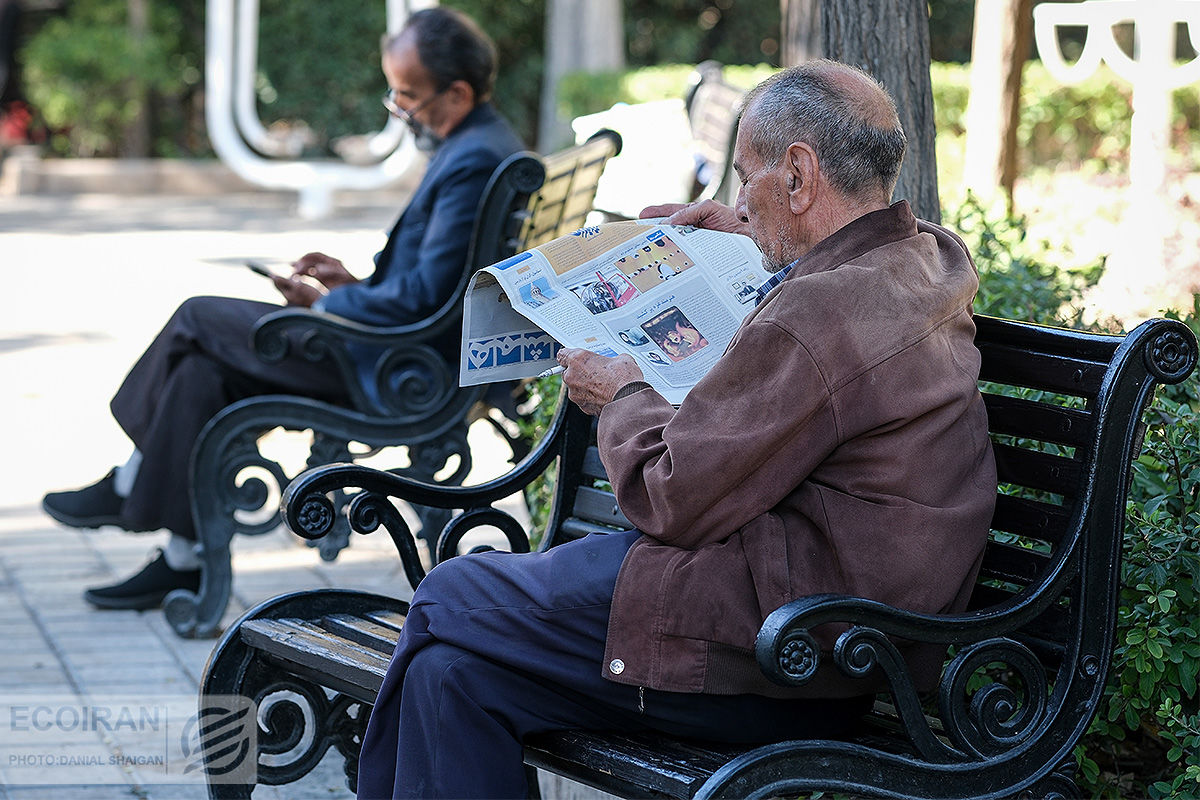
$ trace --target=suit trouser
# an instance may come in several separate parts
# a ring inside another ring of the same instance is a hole
[[[528,790],[521,741],[530,734],[567,728],[632,731],[654,729],[681,736],[733,742],[758,742],[823,734],[834,735],[849,726],[870,706],[870,697],[845,700],[779,700],[750,695],[698,695],[645,690],[603,679],[601,669],[612,592],[624,554],[641,534],[633,531],[588,537],[536,554],[482,553],[456,557],[434,568],[418,588],[369,722],[360,757],[358,792],[360,800],[383,798],[525,798]]]
[[[272,393],[297,394],[338,403],[347,397],[336,370],[291,356],[274,363],[263,362],[254,352],[250,336],[254,324],[265,314],[281,309],[279,305],[235,298],[195,297],[183,302],[133,367],[110,403],[113,415],[144,457],[131,491],[122,508],[122,515],[137,530],[165,528],[185,538],[195,539],[189,496],[189,469],[194,442],[209,419],[230,403],[250,396]]]

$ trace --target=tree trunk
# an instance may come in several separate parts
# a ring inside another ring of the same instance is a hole
[[[986,199],[1000,189],[1004,191],[1010,212],[1017,169],[1017,131],[1019,120],[1022,71],[1030,50],[1032,33],[1032,0],[976,0],[970,76],[970,90],[966,118],[966,136],[963,187]]]
[[[150,150],[150,137],[149,94],[145,83],[139,75],[130,79],[130,93],[137,108],[136,115],[126,128],[123,140],[118,147],[120,155],[138,158],[148,157]],[[145,47],[149,29],[149,0],[127,0],[128,18],[128,25],[133,45],[140,50]]]
[[[572,138],[568,120],[559,119],[557,97],[558,82],[565,74],[575,71],[602,71],[624,69],[624,36],[622,7],[619,0],[549,0],[546,11],[545,42],[545,65],[541,99],[538,144],[540,152],[549,152],[560,148]]]
[[[854,0],[822,0],[823,46],[826,57],[863,68],[883,83],[896,100],[900,119],[908,140],[907,152],[893,199],[907,199],[918,217],[935,222],[940,221],[935,145],[935,131],[930,73],[929,23],[926,0],[875,0],[868,4]]]
[[[781,21],[782,53],[781,66],[791,66],[822,57],[821,0],[780,0],[780,17]]]

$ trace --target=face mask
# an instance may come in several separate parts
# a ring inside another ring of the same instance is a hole
[[[414,143],[416,147],[420,152],[429,153],[437,150],[444,141],[444,138],[438,135],[430,128],[415,119],[410,118],[406,121],[414,136]]]

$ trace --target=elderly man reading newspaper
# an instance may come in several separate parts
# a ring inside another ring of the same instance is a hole
[[[978,282],[972,261],[957,235],[914,218],[906,201],[888,205],[906,144],[891,98],[871,77],[849,66],[819,60],[781,72],[749,93],[733,156],[742,187],[734,210],[708,203],[676,210],[669,222],[747,232],[774,273],[725,351],[676,408],[648,384],[635,358],[566,348],[557,355],[571,399],[599,419],[598,444],[619,504],[638,530],[587,537],[538,554],[483,553],[456,557],[432,570],[417,591],[367,730],[360,763],[359,797],[526,798],[521,740],[532,733],[560,729],[653,729],[713,740],[761,741],[840,733],[869,707],[874,686],[822,674],[800,690],[773,685],[758,670],[751,648],[765,615],[799,594],[850,593],[926,613],[962,609],[977,572],[995,496],[996,477],[981,396],[971,306]],[[905,651],[921,676],[935,675],[922,650]]]

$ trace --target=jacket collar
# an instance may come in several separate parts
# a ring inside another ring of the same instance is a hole
[[[810,251],[796,261],[788,276],[812,274],[833,269],[879,247],[917,235],[916,220],[906,199],[901,200],[884,209],[868,213],[855,219],[816,244]]]

